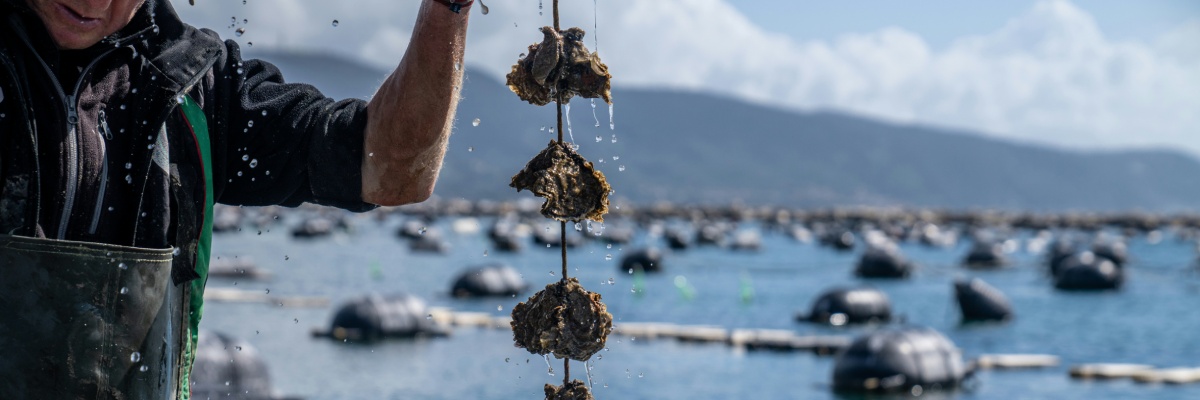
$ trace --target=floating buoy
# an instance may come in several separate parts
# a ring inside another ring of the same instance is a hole
[[[247,342],[221,333],[199,330],[195,358],[190,377],[192,398],[200,399],[211,398],[250,400],[268,400],[277,398],[273,390],[266,363],[255,349]]]
[[[897,392],[913,390],[917,385],[926,389],[957,387],[967,375],[967,369],[961,358],[961,354],[954,344],[938,332],[928,328],[907,327],[880,330],[859,337],[836,358],[833,373],[833,389],[840,392]]]
[[[460,274],[453,284],[451,290],[451,295],[461,298],[471,297],[514,296],[520,294],[528,289],[528,285],[515,269],[507,265],[497,263],[472,268]]]
[[[871,246],[863,254],[855,268],[854,275],[865,278],[908,278],[916,267],[910,262],[893,246]]]
[[[797,315],[797,320],[802,321],[839,326],[849,324],[876,322],[888,322],[891,318],[891,311],[889,299],[885,293],[871,287],[845,288],[839,287],[828,290],[820,295],[814,302],[809,315]]]
[[[313,332],[319,336],[328,336],[338,340],[367,341],[397,337],[444,336],[449,333],[433,322],[423,300],[410,294],[398,294],[387,296],[372,294],[352,300],[341,306],[335,314],[327,332]]]
[[[1013,318],[1012,307],[1007,298],[997,289],[987,284],[979,278],[968,280],[956,280],[954,284],[956,300],[961,311],[963,323],[991,321],[1004,321]]]

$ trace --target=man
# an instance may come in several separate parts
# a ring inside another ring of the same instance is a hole
[[[169,0],[0,0],[0,235],[0,398],[91,398],[106,399],[185,398],[208,261],[213,203],[295,206],[307,201],[356,211],[422,201],[431,194],[443,157],[455,109],[470,0],[424,0],[404,58],[370,102],[327,99],[311,86],[285,83],[275,67],[259,60],[243,60],[237,44],[180,22]]]

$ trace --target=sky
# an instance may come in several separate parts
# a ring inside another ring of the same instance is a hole
[[[562,26],[580,26],[589,32],[585,41],[611,68],[619,114],[621,87],[659,88],[713,93],[783,108],[806,111],[833,110],[905,124],[919,124],[969,130],[1006,139],[1078,149],[1172,148],[1200,154],[1200,2],[1188,0],[1074,0],[972,1],[932,0],[919,2],[850,0],[839,2],[804,0],[769,2],[742,0],[561,0]],[[283,49],[335,53],[390,71],[404,54],[419,3],[415,0],[361,0],[338,2],[307,0],[249,0],[245,2],[202,0],[195,6],[175,1],[184,20],[258,49]],[[485,0],[490,14],[472,13],[465,64],[501,79],[528,45],[541,39],[537,27],[551,24],[549,0],[540,11],[536,0]]]

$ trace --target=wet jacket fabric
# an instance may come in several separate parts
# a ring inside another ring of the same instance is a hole
[[[361,168],[366,109],[364,100],[331,100],[309,85],[286,83],[275,66],[258,60],[244,60],[235,41],[222,42],[216,33],[182,24],[168,0],[147,0],[129,26],[89,49],[60,52],[24,0],[0,0],[0,153],[0,234],[156,249],[175,247],[171,275],[174,286],[190,284],[199,298],[204,281],[200,250],[206,201],[235,205],[297,205],[308,202],[363,212],[375,207],[361,201]],[[199,140],[180,105],[192,101],[204,112],[212,169],[205,172]],[[206,198],[205,173],[212,176],[212,199]],[[199,318],[198,306],[185,311]]]

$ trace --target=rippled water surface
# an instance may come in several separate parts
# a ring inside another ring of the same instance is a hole
[[[208,286],[269,291],[274,296],[328,296],[330,308],[290,308],[258,304],[208,303],[202,326],[247,340],[267,359],[276,388],[282,393],[312,399],[541,399],[544,383],[562,383],[562,361],[552,361],[553,377],[542,358],[513,347],[509,331],[457,328],[451,337],[357,345],[310,337],[310,329],[327,325],[337,304],[367,292],[408,292],[421,296],[432,306],[505,315],[524,297],[486,300],[458,300],[445,295],[455,276],[466,266],[502,261],[516,267],[536,289],[559,278],[559,250],[530,246],[515,254],[493,251],[483,233],[456,234],[446,218],[430,227],[440,229],[453,249],[446,255],[416,254],[394,235],[399,218],[378,222],[369,213],[353,220],[354,232],[311,241],[295,241],[282,225],[260,234],[251,230],[215,236],[214,257],[250,257],[275,275],[268,281],[211,279]],[[975,273],[956,266],[969,243],[948,250],[902,245],[908,257],[923,266],[909,281],[867,281],[890,296],[894,309],[911,324],[934,327],[954,341],[968,358],[987,353],[1044,353],[1062,356],[1063,366],[1039,370],[982,372],[966,391],[924,394],[935,398],[1200,398],[1200,386],[1139,385],[1127,380],[1091,382],[1069,380],[1066,367],[1076,363],[1103,362],[1149,363],[1162,367],[1200,366],[1200,312],[1200,277],[1189,269],[1195,256],[1192,245],[1169,238],[1153,246],[1137,238],[1130,243],[1131,260],[1126,288],[1118,292],[1082,294],[1055,291],[1043,273],[1040,256],[1017,252],[1013,268]],[[662,240],[640,233],[632,244],[610,248],[596,240],[569,251],[571,273],[586,287],[602,295],[617,323],[647,321],[743,328],[790,329],[800,333],[858,335],[871,327],[825,328],[793,322],[794,313],[806,310],[819,293],[832,286],[864,283],[850,274],[859,252],[841,253],[766,231],[761,253],[740,253],[718,248],[699,248],[667,254],[664,273],[646,276],[644,294],[631,293],[635,278],[617,267],[623,252]],[[640,340],[614,336],[592,371],[593,392],[598,399],[837,398],[828,389],[834,359],[805,353],[737,352],[724,345]],[[951,283],[954,278],[977,275],[1005,293],[1013,303],[1018,317],[1009,324],[960,328]],[[756,296],[745,304],[739,297],[743,278],[748,276]],[[694,288],[695,297],[684,297],[674,284],[679,275]],[[572,364],[572,377],[584,380],[582,363]]]

